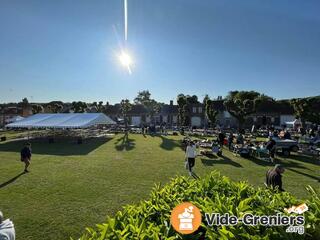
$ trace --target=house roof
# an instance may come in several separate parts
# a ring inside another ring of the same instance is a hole
[[[167,105],[163,105],[160,112],[162,114],[178,114],[178,106],[176,105],[171,105],[165,104]]]
[[[132,109],[127,113],[131,114],[144,114],[148,113],[148,111],[145,107],[145,106],[138,104],[140,105],[132,105]]]
[[[225,106],[224,105],[224,100],[214,100],[213,99],[212,104],[215,110],[219,111],[221,112],[226,110]]]

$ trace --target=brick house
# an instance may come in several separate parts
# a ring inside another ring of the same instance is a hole
[[[15,118],[19,116],[23,117],[27,117],[31,115],[32,115],[32,108],[31,106],[23,107],[19,107],[15,105],[11,105],[4,107],[0,112],[0,127],[1,127],[5,126],[7,122],[6,121],[10,119]]]

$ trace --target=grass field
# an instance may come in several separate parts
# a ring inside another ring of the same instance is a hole
[[[21,174],[23,166],[19,159],[19,153],[24,142],[8,142],[0,143],[0,209],[13,220],[16,227],[18,240],[38,239],[68,239],[70,235],[76,238],[83,232],[84,228],[104,221],[107,215],[112,215],[124,205],[134,203],[147,197],[155,183],[166,183],[173,177],[177,175],[187,175],[184,165],[184,154],[179,145],[180,137],[130,135],[127,140],[121,134],[109,139],[101,139],[89,140],[81,145],[66,141],[58,141],[52,144],[45,142],[37,141],[32,143],[33,154],[31,172],[27,174]],[[224,157],[209,159],[205,157],[199,157],[196,162],[195,172],[200,177],[215,169],[234,180],[246,180],[255,185],[263,187],[265,172],[272,165],[256,160],[250,160],[237,157],[224,149]],[[288,169],[283,176],[284,188],[298,197],[303,199],[307,196],[304,188],[307,184],[319,189],[319,177],[320,169],[319,162],[313,158],[295,156],[285,159],[279,157],[279,161]]]

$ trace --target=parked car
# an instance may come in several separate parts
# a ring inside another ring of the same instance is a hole
[[[275,140],[276,144],[276,148],[278,152],[279,151],[285,156],[289,156],[291,152],[297,152],[299,150],[298,141],[289,139],[282,139],[275,137],[272,139]]]

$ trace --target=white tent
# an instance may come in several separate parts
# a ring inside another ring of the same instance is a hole
[[[36,128],[52,128],[56,129],[77,128],[87,128],[96,125],[103,124],[108,125],[115,124],[115,122],[103,113],[58,113],[56,114],[36,114],[19,121],[12,123],[6,125],[7,128],[29,128],[27,129]]]

